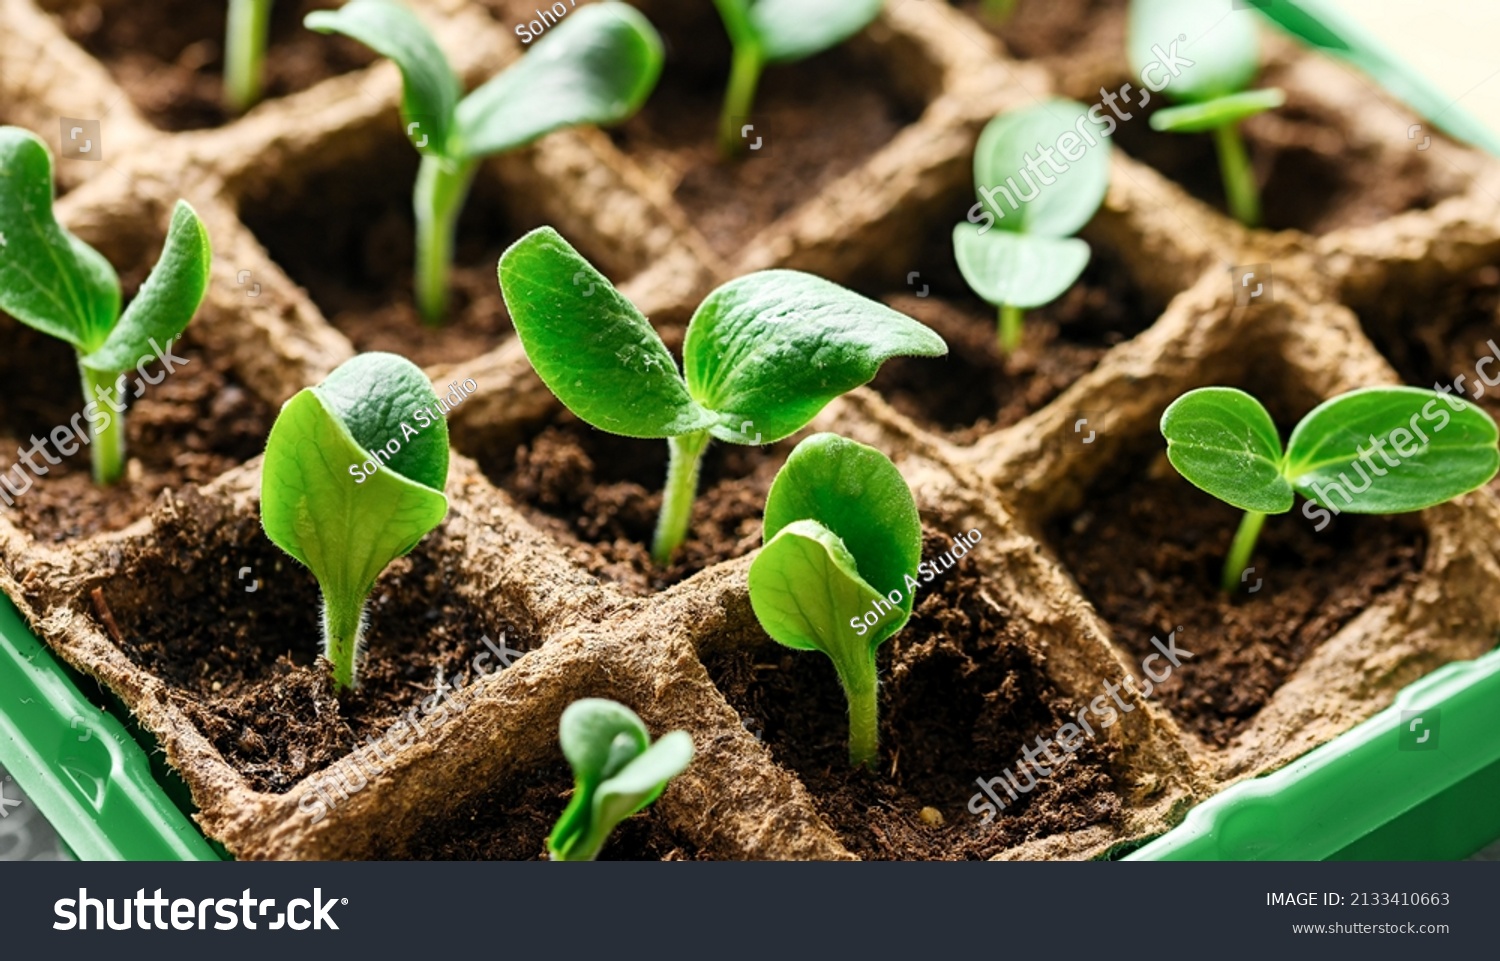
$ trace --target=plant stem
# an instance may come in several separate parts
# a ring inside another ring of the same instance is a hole
[[[871,649],[861,653],[853,663],[843,664],[836,661],[835,665],[848,702],[849,712],[849,758],[852,766],[874,767],[878,759],[878,701],[875,651]]]
[[[1011,354],[1021,345],[1023,331],[1024,311],[1020,308],[1010,305],[1001,305],[999,312],[999,327],[998,342],[1002,354]]]
[[[477,166],[477,158],[454,162],[433,154],[423,154],[413,197],[416,226],[415,300],[420,313],[429,326],[441,325],[447,310],[449,283],[457,221]]]
[[[333,599],[325,589],[322,620],[324,647],[324,654],[331,663],[336,688],[340,691],[355,688],[358,678],[358,657],[364,633],[365,597]]]
[[[122,477],[124,470],[125,431],[123,411],[116,412],[102,397],[123,403],[124,392],[114,390],[120,374],[95,371],[80,364],[82,387],[86,405],[91,402],[96,404],[96,410],[105,417],[103,429],[95,429],[94,422],[90,418],[92,472],[95,483],[102,486],[114,484]]]
[[[710,438],[709,432],[702,431],[668,438],[670,458],[662,505],[653,542],[652,557],[657,564],[665,566],[670,560],[671,555],[686,537],[698,483],[702,457]]]
[[[1243,572],[1247,569],[1266,516],[1263,512],[1247,511],[1242,519],[1227,556],[1222,576],[1222,588],[1227,593],[1235,593],[1241,583]]]
[[[1243,139],[1240,134],[1238,124],[1231,123],[1215,128],[1214,135],[1220,161],[1222,177],[1224,181],[1228,206],[1232,215],[1245,226],[1254,227],[1259,225],[1261,214],[1259,197],[1253,171]]]
[[[764,67],[764,61],[758,45],[750,42],[742,42],[735,45],[729,82],[721,114],[719,139],[722,154],[726,157],[734,157],[741,153],[745,146],[740,127],[747,122],[751,112],[759,77]]]
[[[233,113],[244,113],[260,99],[262,91],[262,76],[272,0],[229,0],[225,45],[225,59],[223,79],[225,103]]]
[[[981,7],[985,14],[994,21],[1001,22],[1009,18],[1014,11],[1019,0],[982,0]]]

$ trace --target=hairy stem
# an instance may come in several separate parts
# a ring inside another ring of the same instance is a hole
[[[849,758],[852,766],[874,767],[878,759],[878,702],[875,651],[868,650],[860,653],[852,663],[834,663],[845,692],[849,710]]]
[[[244,113],[261,98],[263,64],[268,32],[272,0],[229,0],[225,45],[225,58],[223,80],[225,104],[233,113]]]
[[[124,391],[115,389],[121,374],[95,371],[80,364],[81,378],[85,404],[94,403],[98,412],[90,421],[92,472],[95,483],[102,486],[114,484],[123,476],[125,460]],[[123,408],[117,412],[111,404]]]
[[[1239,588],[1244,571],[1248,569],[1250,561],[1266,516],[1263,512],[1247,511],[1242,519],[1227,556],[1222,576],[1222,589],[1227,593],[1234,593]]]
[[[998,340],[1000,349],[1003,354],[1013,353],[1021,344],[1023,332],[1024,311],[1020,308],[1010,305],[1001,305],[999,312],[999,329]]]
[[[652,555],[657,564],[665,566],[669,561],[672,553],[686,537],[698,484],[702,455],[711,437],[706,431],[702,431],[669,438],[670,459],[663,501],[653,542]]]
[[[1261,215],[1259,196],[1253,170],[1237,123],[1229,123],[1214,129],[1214,133],[1229,210],[1236,219],[1247,227],[1259,226]]]
[[[735,44],[728,87],[722,109],[719,136],[721,152],[725,157],[734,157],[741,153],[746,145],[740,129],[750,116],[759,78],[765,64],[759,46],[748,41]]]
[[[415,299],[419,311],[427,324],[434,326],[440,325],[447,311],[449,284],[457,222],[477,165],[477,160],[451,161],[433,154],[423,154],[413,195],[416,227]]]
[[[356,688],[358,681],[358,661],[365,625],[365,597],[351,598],[334,598],[325,590],[322,617],[324,653],[331,664],[336,688],[341,691]]]

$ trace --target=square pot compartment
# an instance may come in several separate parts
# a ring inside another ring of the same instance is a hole
[[[222,76],[227,4],[173,0],[143,6],[123,0],[38,0],[39,6],[53,14],[67,35],[105,65],[142,115],[160,130],[181,131],[219,126],[233,119],[222,106]],[[308,12],[339,6],[330,0],[302,0],[296,3],[273,4],[264,63],[264,99],[273,99],[310,88],[324,79],[369,65],[375,56],[363,46],[345,37],[322,35],[306,29],[301,21]]]

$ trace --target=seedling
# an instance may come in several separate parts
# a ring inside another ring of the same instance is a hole
[[[944,341],[929,329],[902,314],[819,277],[791,270],[763,270],[732,281],[711,292],[690,319],[683,348],[685,378],[647,319],[550,226],[531,231],[503,254],[498,267],[501,289],[521,343],[542,381],[581,420],[604,431],[628,437],[668,439],[670,456],[666,487],[651,553],[663,565],[686,536],[703,454],[711,438],[746,445],[771,444],[803,428],[830,400],[872,379],[885,359],[900,355],[941,356],[948,350]]]
[[[1319,404],[1296,425],[1284,453],[1275,424],[1263,406],[1251,395],[1232,388],[1210,387],[1187,392],[1168,407],[1160,421],[1169,459],[1181,475],[1196,486],[1245,513],[1223,568],[1222,589],[1234,592],[1250,560],[1266,515],[1290,511],[1297,493],[1307,499],[1302,512],[1322,528],[1334,513],[1393,514],[1426,509],[1483,486],[1500,470],[1499,432],[1490,416],[1463,399],[1413,387],[1383,387],[1354,390]]]
[[[460,100],[459,80],[429,32],[409,10],[391,0],[354,0],[338,10],[311,12],[304,21],[313,30],[344,33],[394,61],[404,76],[402,122],[422,157],[415,188],[416,249],[415,298],[419,311],[429,324],[439,324],[446,312],[456,223],[479,161],[486,156],[516,149],[558,129],[586,124],[613,124],[633,116],[654,88],[662,67],[663,49],[658,34],[644,16],[624,2],[604,2],[580,8],[550,30],[520,60]]]
[[[686,768],[693,757],[693,742],[687,731],[671,731],[653,744],[644,723],[634,712],[613,700],[588,698],[571,703],[563,712],[559,726],[559,741],[575,775],[575,793],[548,839],[549,854],[553,861],[594,861],[616,824],[647,807],[662,794],[670,780]]]
[[[263,67],[273,0],[229,0],[225,40],[224,83],[225,104],[230,111],[237,114],[246,111],[262,98]]]
[[[77,352],[86,407],[73,421],[74,431],[90,445],[94,481],[102,486],[116,482],[123,474],[125,441],[123,373],[166,350],[192,319],[206,291],[211,251],[204,226],[188,203],[177,201],[160,258],[131,303],[121,312],[121,288],[116,272],[101,254],[57,223],[53,213],[53,180],[51,155],[40,139],[26,129],[0,126],[0,308],[22,323],[71,344]],[[86,436],[80,426],[85,416],[91,425]],[[138,379],[134,396],[140,396],[144,388]]]
[[[998,23],[1007,20],[1014,12],[1019,0],[981,0],[980,6],[986,16]]]
[[[764,546],[751,564],[748,578],[752,607],[763,628],[774,640],[796,650],[820,650],[832,660],[849,704],[849,759],[854,766],[874,766],[878,749],[877,648],[905,625],[911,614],[921,549],[921,526],[913,496],[892,462],[876,449],[830,434],[814,434],[796,447],[776,477],[767,497],[763,529]]]
[[[730,77],[721,113],[719,137],[721,152],[727,157],[733,157],[744,147],[739,128],[750,115],[760,75],[768,64],[797,62],[834,47],[861,31],[878,16],[885,0],[714,0],[733,46]]]
[[[262,469],[261,514],[266,535],[279,547],[312,571],[323,593],[323,647],[339,690],[357,687],[365,623],[365,603],[376,579],[391,561],[410,552],[447,514],[447,499],[443,493],[449,462],[448,432],[436,392],[420,369],[402,357],[385,353],[365,353],[346,361],[317,386],[303,389],[283,406],[269,436]]]
[[[979,200],[969,211],[968,222],[956,225],[953,234],[955,257],[965,279],[976,294],[999,309],[999,346],[1003,353],[1013,352],[1021,343],[1025,310],[1045,305],[1064,293],[1083,272],[1092,254],[1087,243],[1072,236],[1091,219],[1103,201],[1109,185],[1110,142],[1085,134],[1088,108],[1071,100],[1055,99],[997,116],[987,125],[978,142],[974,162],[975,185]],[[1045,157],[1052,172],[1038,166]]]
[[[1188,40],[1192,66],[1173,67],[1180,72],[1162,92],[1182,105],[1156,111],[1149,121],[1154,130],[1187,133],[1211,131],[1215,138],[1229,209],[1234,217],[1247,226],[1257,226],[1261,218],[1259,191],[1239,127],[1243,119],[1284,105],[1286,95],[1279,88],[1248,90],[1259,68],[1259,50],[1254,17],[1237,15],[1219,5],[1196,0],[1131,0],[1127,47],[1132,66],[1144,78],[1144,69],[1161,58],[1153,48],[1184,35]]]

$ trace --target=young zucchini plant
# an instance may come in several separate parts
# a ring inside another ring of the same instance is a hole
[[[1186,37],[1193,61],[1161,91],[1182,104],[1155,112],[1149,121],[1153,130],[1183,133],[1213,132],[1230,211],[1245,226],[1258,226],[1261,215],[1258,187],[1239,127],[1241,120],[1285,104],[1285,92],[1276,88],[1248,90],[1260,66],[1256,18],[1247,12],[1226,10],[1223,5],[1194,0],[1131,0],[1127,44],[1130,61],[1138,75],[1160,55],[1152,48],[1173,38]]]
[[[581,420],[601,430],[632,438],[667,438],[671,452],[665,491],[652,549],[654,560],[664,565],[686,536],[703,454],[711,438],[744,445],[772,444],[800,430],[832,399],[873,379],[883,361],[897,355],[942,356],[948,347],[937,334],[908,317],[824,279],[792,270],[767,270],[746,275],[714,289],[692,315],[683,346],[685,378],[646,318],[551,227],[542,227],[526,235],[504,253],[498,267],[502,293],[525,352],[542,381]]]
[[[1022,341],[1024,310],[1045,305],[1060,296],[1078,279],[1090,260],[1089,244],[1072,236],[1091,219],[1102,203],[1109,185],[1110,141],[1086,133],[1088,108],[1071,100],[1053,99],[1037,105],[999,115],[988,124],[978,140],[974,162],[975,185],[979,200],[953,232],[954,254],[961,272],[976,294],[999,309],[999,347],[1004,354],[1015,351]],[[1044,157],[1053,172],[1037,168]],[[1051,159],[1056,152],[1063,155],[1061,167]]]
[[[911,616],[921,547],[921,524],[912,494],[892,462],[876,449],[824,432],[800,442],[777,475],[767,497],[763,530],[764,546],[751,565],[748,578],[752,608],[763,628],[774,640],[792,649],[821,651],[832,660],[849,704],[849,759],[854,766],[874,766],[878,750],[877,648],[902,628]],[[871,628],[861,616],[873,610],[883,615]]]
[[[90,445],[94,482],[106,486],[123,475],[125,442],[123,373],[166,350],[192,319],[206,291],[212,250],[204,226],[187,202],[177,201],[160,258],[131,303],[121,312],[121,287],[115,270],[101,254],[57,223],[53,213],[53,173],[50,153],[38,137],[20,127],[0,126],[0,309],[22,323],[71,344],[77,352],[86,410],[72,420],[75,433]],[[80,429],[83,416],[91,423],[87,435]],[[135,397],[144,389],[137,379]]]
[[[644,809],[663,793],[669,781],[686,769],[693,756],[693,741],[686,731],[672,731],[652,744],[647,727],[633,711],[609,699],[588,698],[573,702],[563,712],[559,726],[559,741],[575,777],[575,794],[548,838],[549,856],[554,861],[594,861],[613,829],[624,819]]]
[[[605,2],[582,7],[551,29],[517,62],[460,100],[459,81],[431,34],[409,10],[391,0],[354,0],[338,10],[309,13],[304,22],[313,30],[346,34],[394,61],[404,76],[402,122],[422,157],[414,193],[416,228],[415,300],[428,324],[440,324],[446,311],[456,224],[478,163],[484,157],[522,147],[551,132],[576,125],[617,123],[634,115],[654,88],[662,67],[663,49],[659,36],[646,18],[625,2]]]
[[[730,78],[720,117],[719,140],[722,153],[731,158],[740,152],[744,143],[739,126],[750,117],[760,75],[768,64],[797,62],[838,45],[861,31],[877,17],[886,0],[714,0],[733,46]]]
[[[262,95],[263,69],[273,0],[228,0],[223,77],[225,105],[233,113],[243,113],[258,102]]]
[[[1296,425],[1283,452],[1276,426],[1265,408],[1251,395],[1228,387],[1207,387],[1185,393],[1169,406],[1160,420],[1170,462],[1188,482],[1245,512],[1221,574],[1223,590],[1233,593],[1248,565],[1266,515],[1290,512],[1296,493],[1307,499],[1302,512],[1322,530],[1336,513],[1393,514],[1423,510],[1485,485],[1500,469],[1499,431],[1490,416],[1464,399],[1414,387],[1379,387],[1354,390],[1319,404]]]
[[[323,593],[323,647],[339,690],[357,687],[367,600],[378,576],[391,561],[410,552],[447,514],[445,487],[449,460],[448,432],[436,392],[420,369],[403,357],[379,352],[357,355],[338,367],[318,386],[303,389],[284,405],[270,433],[262,467],[261,513],[264,530],[276,545],[312,571]],[[376,466],[369,473],[357,466],[373,460]]]

